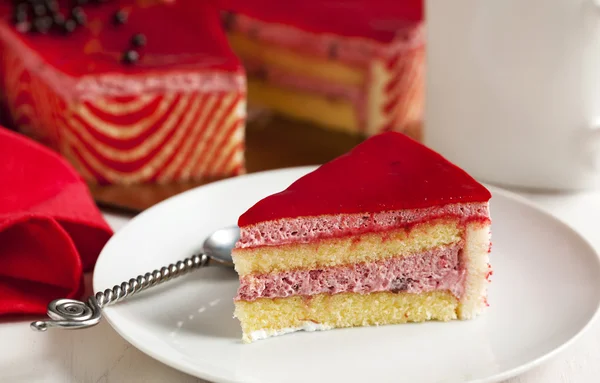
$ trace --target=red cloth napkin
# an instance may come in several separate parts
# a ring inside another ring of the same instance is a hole
[[[92,269],[100,251],[113,233],[94,203],[85,182],[68,163],[56,153],[19,134],[0,127],[0,314],[45,314],[47,304],[55,298],[76,298],[83,290],[83,272]]]

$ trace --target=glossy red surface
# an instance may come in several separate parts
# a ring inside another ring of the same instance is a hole
[[[150,72],[197,71],[207,70],[242,71],[241,64],[230,48],[223,29],[216,2],[211,0],[164,3],[159,1],[137,0],[109,1],[100,5],[92,4],[83,6],[87,19],[87,25],[76,29],[71,35],[63,35],[59,32],[44,34],[23,34],[16,31],[12,36],[20,43],[32,47],[46,63],[64,73],[73,77],[101,75],[106,73],[143,74]],[[130,41],[133,35],[139,33],[145,34],[147,40],[147,45],[139,49],[141,59],[134,65],[125,65],[121,63],[122,54],[131,47]],[[0,3],[0,22],[10,25],[11,11],[11,2],[7,1]],[[124,9],[129,14],[126,24],[118,25],[113,24],[113,15],[120,9]]]
[[[299,179],[282,192],[270,196],[258,202],[240,217],[238,223],[240,227],[276,219],[324,215],[347,214],[421,208],[443,205],[451,203],[484,202],[491,198],[490,192],[463,170],[452,164],[440,155],[401,133],[389,132],[374,136],[355,147],[352,151],[320,167],[314,171]]]
[[[318,33],[331,33],[344,36],[363,37],[386,43],[394,39],[398,30],[406,26],[423,20],[423,0],[325,0],[288,1],[268,0],[219,0],[223,8],[236,12],[267,22],[279,23],[297,27],[302,30]]]

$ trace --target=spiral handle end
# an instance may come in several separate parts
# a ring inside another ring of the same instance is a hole
[[[53,327],[74,329],[90,327],[96,325],[100,320],[102,315],[101,308],[96,301],[95,297],[91,297],[87,303],[70,299],[59,299],[51,302],[48,306],[48,316],[51,320],[31,322],[30,326],[33,331],[44,332],[49,328]]]

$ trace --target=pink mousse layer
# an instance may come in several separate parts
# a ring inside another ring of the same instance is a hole
[[[453,204],[440,207],[372,213],[293,218],[262,222],[257,224],[240,228],[240,239],[236,245],[236,250],[261,246],[274,246],[293,243],[307,243],[322,239],[340,237],[365,233],[389,230],[400,228],[430,220],[444,217],[457,218],[464,222],[489,219],[489,210],[487,202],[477,203]]]
[[[466,272],[460,259],[463,243],[440,247],[409,256],[392,258],[375,262],[332,267],[319,270],[298,270],[272,274],[248,275],[241,278],[236,300],[251,301],[261,298],[280,298],[297,295],[310,296],[319,294],[356,293],[364,294],[384,291],[418,293],[440,290],[450,290],[459,300],[464,292],[464,283]]]

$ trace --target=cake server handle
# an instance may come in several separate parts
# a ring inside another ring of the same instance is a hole
[[[207,266],[210,258],[205,254],[201,253],[153,271],[138,276],[120,284],[89,297],[86,302],[70,299],[58,299],[49,303],[47,313],[50,320],[32,322],[30,326],[33,330],[43,332],[49,328],[80,329],[94,326],[100,322],[103,308],[121,301],[140,292],[188,273],[190,271]]]

